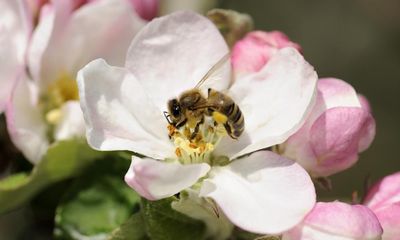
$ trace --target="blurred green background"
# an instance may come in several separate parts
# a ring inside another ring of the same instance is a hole
[[[364,94],[369,99],[377,124],[377,135],[371,147],[365,152],[361,154],[359,162],[352,168],[332,177],[334,192],[321,192],[321,196],[331,198],[338,196],[349,198],[353,190],[363,191],[364,179],[369,175],[372,181],[389,174],[400,170],[400,159],[398,150],[400,150],[400,0],[323,0],[282,0],[278,1],[266,0],[222,0],[220,6],[249,14],[253,17],[256,29],[265,30],[280,30],[284,32],[294,41],[301,45],[306,59],[314,66],[320,77],[334,77],[342,79],[353,85],[358,92]]]

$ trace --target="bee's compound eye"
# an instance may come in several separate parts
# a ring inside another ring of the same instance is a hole
[[[172,110],[172,114],[176,117],[178,117],[180,115],[181,111],[181,110],[180,106],[177,102],[173,104]]]

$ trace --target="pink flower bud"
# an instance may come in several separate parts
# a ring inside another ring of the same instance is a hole
[[[400,172],[387,176],[382,179],[373,185],[368,192],[366,197],[363,203],[370,208],[375,214],[378,218],[383,228],[383,234],[382,239],[387,240],[400,240]]]
[[[330,78],[319,80],[316,103],[302,127],[283,144],[280,147],[280,151],[285,155],[301,164],[313,177],[328,176],[348,168],[355,164],[358,159],[358,153],[367,149],[371,143],[375,135],[375,122],[370,112],[368,105],[360,103],[358,96],[354,89],[344,81],[337,79]]]
[[[297,43],[291,42],[289,38],[283,33],[278,31],[265,32],[261,31],[254,31],[249,33],[241,40],[237,42],[234,46],[232,50],[232,54],[231,59],[233,68],[235,72],[243,73],[247,73],[256,72],[260,70],[279,49],[287,47],[293,47],[300,51],[301,47]]]
[[[364,95],[360,94],[358,94],[358,97],[361,105],[363,109],[371,113],[372,111],[371,107],[368,100]]]
[[[146,20],[150,20],[157,16],[159,7],[159,3],[158,0],[129,0],[140,17]]]
[[[351,205],[337,201],[335,202],[318,202],[313,209],[305,218],[302,223],[301,223],[289,231],[283,234],[283,240],[314,240],[329,239],[368,240],[381,239],[382,229],[377,218],[370,209],[362,205]]]

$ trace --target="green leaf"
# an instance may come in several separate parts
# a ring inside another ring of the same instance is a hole
[[[92,149],[82,140],[71,140],[54,143],[49,149],[47,153],[40,163],[36,165],[30,174],[24,173],[19,173],[8,177],[0,181],[0,214],[1,214],[14,209],[27,202],[40,191],[51,184],[80,174],[82,170],[95,160],[104,155],[104,153],[98,152]]]
[[[56,226],[55,235],[57,239],[106,239],[111,232],[125,222],[133,213],[138,211],[140,199],[139,195],[126,185],[123,179],[124,174],[129,167],[129,162],[124,159],[117,159],[114,158],[97,161],[92,168],[76,180],[66,194],[56,212]]]
[[[191,240],[204,239],[206,231],[204,223],[200,221],[191,218],[172,209],[171,206],[172,201],[177,200],[173,197],[153,202],[142,199],[142,208],[141,210],[148,236],[154,240],[174,240],[178,239],[183,240]]]
[[[143,215],[139,212],[130,217],[127,221],[118,228],[112,232],[111,236],[107,239],[110,240],[144,240],[149,239],[147,236],[142,216]]]

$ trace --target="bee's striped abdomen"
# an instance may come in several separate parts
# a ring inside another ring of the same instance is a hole
[[[228,119],[224,126],[225,126],[226,129],[231,138],[237,139],[243,132],[244,130],[244,118],[242,113],[240,109],[237,104],[235,104],[232,100],[232,103],[225,108],[223,109],[222,113],[226,115]]]

